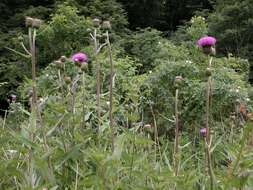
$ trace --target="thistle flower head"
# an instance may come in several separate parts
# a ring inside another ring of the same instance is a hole
[[[200,130],[200,134],[204,137],[206,137],[207,133],[207,128],[201,128]]]
[[[16,101],[17,96],[13,94],[11,94],[10,97],[12,101]]]
[[[206,37],[202,37],[197,41],[197,45],[200,47],[210,46],[214,46],[216,42],[216,38],[215,38],[211,36],[204,36]]]
[[[73,56],[72,54],[71,60],[80,64],[84,64],[82,63],[87,62],[88,58],[86,54],[81,52],[77,53],[76,52]]]

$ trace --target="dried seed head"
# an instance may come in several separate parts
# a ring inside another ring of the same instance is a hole
[[[27,27],[31,27],[33,24],[33,18],[27,16],[26,18],[25,16],[25,23]]]
[[[34,21],[33,22],[32,26],[35,28],[39,28],[42,24],[42,20],[36,18],[32,20]]]
[[[25,22],[27,27],[31,27],[38,28],[41,26],[42,22],[42,20],[35,18],[29,17],[25,17]]]
[[[100,26],[101,20],[97,18],[94,18],[93,21],[93,23],[95,27],[99,27]]]
[[[110,21],[103,21],[102,26],[103,29],[110,30],[111,29],[111,25]]]

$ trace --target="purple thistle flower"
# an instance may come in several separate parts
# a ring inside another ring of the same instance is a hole
[[[201,47],[210,46],[214,46],[216,42],[216,38],[215,38],[211,36],[206,36],[201,38],[197,41],[197,45]]]
[[[81,64],[85,62],[87,62],[88,58],[86,54],[81,52],[77,53],[76,52],[73,56],[72,54],[71,60],[75,62],[79,62]]]
[[[204,137],[206,137],[207,133],[207,128],[201,128],[200,130],[200,134]]]

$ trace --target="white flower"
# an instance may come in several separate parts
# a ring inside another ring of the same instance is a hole
[[[235,92],[238,93],[239,93],[239,89],[236,89]]]
[[[149,74],[153,73],[152,72],[152,70],[149,70]]]

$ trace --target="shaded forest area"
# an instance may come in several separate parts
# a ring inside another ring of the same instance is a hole
[[[159,0],[155,1],[151,0],[108,0],[104,1],[100,0],[69,0],[68,2],[78,8],[79,14],[88,17],[98,17],[105,18],[110,17],[120,24],[117,30],[122,34],[129,34],[129,29],[135,31],[141,28],[152,27],[163,32],[163,35],[171,39],[175,33],[181,38],[176,41],[185,40],[184,35],[180,33],[187,24],[192,16],[197,13],[208,19],[209,27],[209,33],[219,37],[219,41],[218,46],[219,52],[225,55],[229,53],[252,60],[252,42],[251,31],[253,15],[251,11],[252,4],[250,0],[238,1],[218,0],[214,1],[204,0]],[[0,82],[9,82],[1,87],[0,98],[3,106],[3,101],[10,91],[15,89],[29,72],[27,72],[27,68],[20,62],[23,62],[4,47],[9,47],[13,48],[15,43],[25,28],[24,17],[29,16],[37,17],[47,22],[52,14],[55,12],[57,6],[66,1],[46,0],[41,1],[31,0],[2,0],[0,3],[1,22],[0,31]],[[53,58],[47,58],[39,64],[42,68]]]

